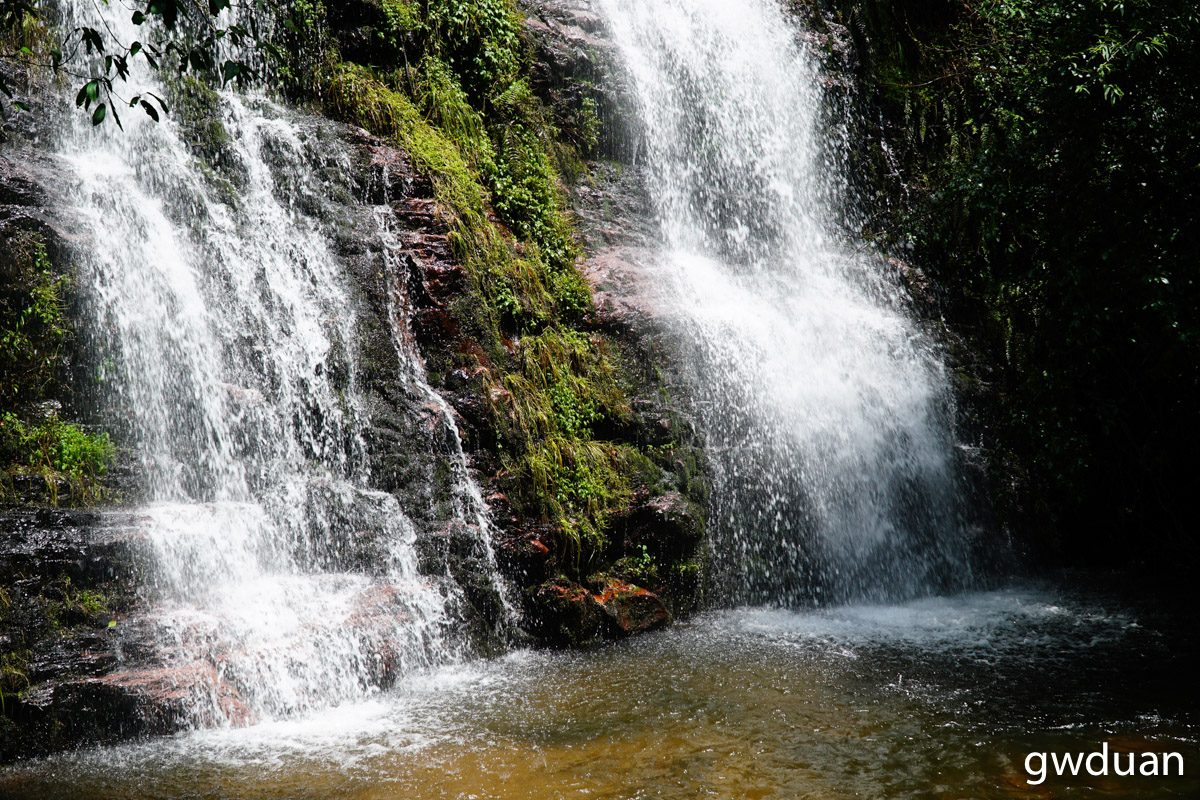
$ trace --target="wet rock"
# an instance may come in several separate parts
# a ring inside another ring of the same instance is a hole
[[[77,745],[114,743],[144,733],[145,727],[139,716],[136,700],[124,692],[111,690],[99,684],[79,681],[59,684],[44,684],[23,693],[0,720],[0,726],[5,729],[0,736],[0,761],[9,761],[18,758],[41,756]]]
[[[418,567],[424,575],[446,575],[452,578],[461,590],[467,604],[468,622],[476,626],[481,625],[494,633],[503,620],[503,601],[491,577],[494,571],[488,555],[483,532],[478,526],[456,519],[434,530],[421,533],[417,538]]]
[[[660,597],[651,591],[627,582],[611,579],[594,592],[582,585],[561,577],[544,583],[527,593],[526,604],[529,623],[540,640],[549,644],[561,646],[580,646],[607,639],[655,630],[670,623],[673,617]]]
[[[614,538],[620,535],[625,551],[634,551],[644,546],[651,556],[665,563],[673,563],[687,558],[694,554],[703,537],[702,512],[688,499],[676,491],[649,499],[645,502],[630,509],[629,514],[614,524]]]
[[[130,660],[119,651],[114,625],[137,607],[136,582],[148,562],[145,540],[137,532],[131,514],[21,507],[0,511],[0,640],[3,644],[5,705],[0,713],[0,761],[43,754],[75,744],[114,741],[139,728],[123,699],[87,688],[89,683],[104,679]]]
[[[337,344],[355,352],[363,382],[372,488],[391,493],[416,528],[421,571],[432,585],[460,587],[464,602],[454,629],[487,638],[506,614],[480,530],[462,520],[461,499],[453,493],[450,438],[444,407],[412,384],[412,369],[394,344],[398,340],[417,349],[453,411],[471,467],[496,476],[500,457],[487,423],[489,404],[506,403],[482,347],[455,324],[457,303],[469,302],[469,279],[449,245],[447,219],[434,201],[432,185],[403,151],[352,126],[311,118],[299,125],[323,188],[304,198],[303,211],[324,227],[357,308],[356,341]],[[112,512],[61,516],[56,512],[24,509],[0,519],[0,585],[10,596],[9,610],[0,616],[0,644],[22,653],[23,695],[0,714],[0,761],[87,742],[107,743],[205,721],[195,710],[213,702],[213,719],[249,720],[249,712],[232,682],[216,674],[213,667],[163,650],[139,598],[154,568],[135,519]],[[580,644],[658,627],[671,619],[659,593],[617,578],[590,588],[560,576],[553,531],[540,521],[517,518],[502,493],[492,490],[487,499],[497,526],[494,557],[519,587],[528,630],[550,644]],[[525,3],[528,34],[544,54],[535,80],[578,147],[586,150],[587,108],[594,108],[600,122],[597,152],[633,160],[637,138],[624,127],[630,96],[598,17],[586,2]],[[7,150],[0,158],[0,231],[36,231],[45,236],[53,257],[88,245],[71,238],[74,227],[59,215],[51,187],[62,184],[64,171],[50,156]],[[595,180],[579,188],[580,203],[595,213],[581,216],[588,241],[635,250],[653,236],[652,215],[635,170],[596,164]],[[680,533],[682,515],[659,507],[661,492],[646,492],[620,521],[620,548],[646,545],[658,553],[692,553],[697,539],[690,527],[672,550],[665,540]],[[659,396],[656,348],[644,334],[654,325],[637,321],[638,306],[630,301],[624,316],[597,314],[595,326],[621,332],[639,398]],[[638,430],[611,432],[615,438],[669,447],[688,432],[671,406],[634,399]],[[344,46],[366,52],[381,5],[370,0],[337,7]],[[364,597],[351,622],[365,628],[395,619],[397,604],[389,586],[378,586]],[[328,566],[362,571],[386,556],[379,544],[365,540],[321,555]],[[399,668],[397,656],[381,651],[376,681],[385,686]],[[233,402],[260,402],[237,387],[228,387]],[[81,370],[79,386],[95,377]]]
[[[636,166],[636,132],[625,131],[624,147],[605,154],[625,161],[591,161],[584,177],[569,188],[586,254],[580,266],[592,289],[595,308],[588,324],[615,347],[622,374],[628,382],[631,417],[617,430],[596,430],[598,437],[632,442],[650,454],[662,474],[636,477],[630,505],[610,518],[607,547],[589,576],[577,576],[591,589],[591,601],[550,578],[570,569],[538,551],[541,544],[554,551],[553,542],[513,519],[514,528],[497,550],[509,573],[540,588],[526,592],[526,612],[535,633],[557,643],[589,640],[594,632],[586,629],[573,638],[562,631],[575,622],[592,626],[591,605],[614,582],[639,587],[648,594],[612,592],[613,607],[598,635],[618,636],[663,624],[661,614],[687,614],[700,605],[704,586],[704,509],[708,490],[706,466],[692,419],[691,382],[679,371],[689,344],[674,317],[675,302],[662,279],[662,239],[642,168]],[[636,118],[627,102],[629,88],[601,19],[587,2],[530,2],[523,4],[531,18],[526,24],[542,58],[569,77],[548,82],[548,93],[570,91],[571,75],[605,74],[613,113]],[[644,624],[636,623],[635,609],[646,609]]]
[[[73,581],[75,585],[106,584],[130,585],[144,558],[137,539],[126,529],[131,517],[126,514],[105,515],[91,510],[17,507],[0,511],[0,528],[4,533],[3,546],[0,550],[0,577],[31,590],[39,591],[61,579]]]
[[[0,761],[22,756],[40,755],[80,744],[112,744],[139,736],[172,734],[191,724],[215,724],[222,719],[245,725],[255,720],[252,713],[230,681],[222,680],[211,663],[189,662],[182,664],[123,664],[114,669],[106,667],[99,675],[73,674],[43,683],[21,695],[9,713],[9,752],[0,747]]]
[[[77,232],[81,227],[60,201],[62,188],[69,177],[69,170],[55,157],[33,148],[22,147],[4,151],[0,156],[0,243],[6,243],[14,237],[31,234],[37,237],[46,248],[52,266],[63,274],[69,273],[70,254],[74,248],[86,247],[89,241]],[[0,258],[0,289],[9,289],[19,277],[10,271],[14,265],[12,258]]]
[[[886,261],[887,268],[905,289],[920,319],[940,319],[943,315],[941,291],[921,268],[911,263],[891,256]]]
[[[610,39],[605,22],[589,0],[520,0],[517,5],[525,14],[525,35],[533,43],[536,56],[532,71],[532,85],[553,112],[560,131],[582,152],[627,161],[634,161],[639,139],[636,129],[635,97],[629,77],[623,67],[616,44]]]
[[[362,155],[368,159],[363,198],[366,202],[375,205],[385,205],[411,196],[419,180],[410,157],[402,150],[389,146],[360,130],[351,129],[347,134],[347,139],[362,150]]]
[[[559,646],[578,646],[602,639],[611,631],[611,619],[599,602],[585,587],[564,578],[546,582],[527,591],[525,596],[526,624],[540,641]]]
[[[609,581],[594,598],[617,631],[626,635],[654,630],[669,624],[672,620],[672,616],[658,595],[635,585],[619,581]]]
[[[554,534],[549,525],[525,522],[510,514],[505,516],[497,515],[501,528],[496,532],[493,543],[497,559],[504,573],[523,585],[536,585],[544,581],[557,571],[558,567],[553,548]],[[500,507],[507,507],[507,501],[488,499],[494,515]]]

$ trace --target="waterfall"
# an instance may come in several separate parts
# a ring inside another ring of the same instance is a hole
[[[458,627],[465,596],[451,575],[420,567],[419,544],[439,514],[382,489],[367,432],[375,413],[365,377],[380,364],[363,364],[364,302],[335,254],[327,225],[341,213],[329,196],[350,191],[351,154],[331,124],[307,121],[265,97],[193,88],[200,111],[178,110],[158,124],[128,111],[122,132],[109,122],[95,129],[81,115],[58,149],[76,178],[66,191],[83,241],[77,270],[99,371],[100,403],[139,461],[146,493],[133,515],[153,554],[146,578],[147,615],[117,624],[128,650],[150,638],[156,652],[131,664],[125,680],[165,686],[183,695],[184,714],[195,724],[225,724],[279,717],[362,697],[407,672],[466,657],[471,647]],[[446,523],[465,523],[491,563],[486,510],[468,471],[451,410],[429,386],[400,305],[388,314],[398,367],[394,378],[413,409],[406,422],[430,443],[420,457],[447,463],[453,508]],[[380,277],[394,266],[393,242],[379,216]],[[173,91],[145,69],[136,71],[132,83],[170,98]],[[122,5],[105,21],[116,36],[135,38]],[[76,23],[97,13],[88,3],[69,3],[66,12]],[[197,125],[207,138],[203,152],[194,152]]]
[[[972,573],[963,538],[952,432],[953,401],[936,346],[908,315],[904,293],[870,250],[847,240],[838,210],[847,197],[835,139],[821,122],[827,102],[818,65],[777,0],[600,0],[633,82],[639,113],[647,185],[661,224],[663,251],[653,271],[683,344],[684,370],[714,473],[710,530],[721,582],[730,602],[824,602],[858,598],[893,599],[964,586]]]

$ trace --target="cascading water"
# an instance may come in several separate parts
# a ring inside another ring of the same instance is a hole
[[[646,275],[633,275],[630,308],[669,312],[693,350],[684,362],[716,472],[714,530],[732,601],[791,603],[874,595],[883,600],[812,609],[744,608],[708,612],[667,630],[573,653],[528,649],[461,664],[460,610],[490,591],[493,617],[504,617],[487,546],[487,516],[448,406],[425,382],[409,328],[406,266],[430,240],[399,218],[355,159],[375,146],[347,149],[338,137],[356,134],[256,99],[224,93],[217,104],[226,140],[215,171],[186,151],[173,121],[99,134],[87,127],[61,148],[80,177],[69,189],[79,216],[80,282],[89,297],[106,396],[148,478],[147,501],[133,512],[155,550],[148,620],[117,619],[122,650],[154,650],[160,674],[134,653],[130,669],[63,686],[69,715],[45,717],[51,739],[63,723],[88,727],[106,711],[94,680],[175,681],[197,722],[288,716],[261,725],[214,728],[0,764],[0,796],[32,799],[98,797],[541,798],[952,797],[1199,798],[1200,720],[1192,697],[1200,646],[1185,590],[1114,594],[1110,576],[1085,575],[1084,588],[1038,581],[947,597],[894,598],[968,582],[970,560],[959,535],[950,404],[936,351],[904,312],[904,297],[867,256],[838,240],[836,167],[822,160],[819,77],[772,0],[602,0],[641,90],[648,156],[667,247],[655,267],[662,298],[642,297]],[[1117,768],[1032,775],[1028,755],[1083,760],[1101,749]],[[475,535],[474,585],[428,552]],[[352,703],[405,668],[441,663],[376,696]],[[37,711],[51,693],[32,688],[7,707]],[[334,196],[360,196],[377,205],[326,202]],[[16,720],[0,725],[0,759]]]
[[[126,114],[125,131],[80,122],[59,150],[79,178],[68,193],[90,242],[81,255],[78,278],[90,311],[108,407],[118,409],[148,482],[146,503],[135,513],[155,555],[150,570],[151,619],[117,626],[149,625],[157,650],[158,673],[129,679],[160,682],[185,691],[185,713],[200,724],[275,717],[360,697],[406,671],[457,659],[467,647],[454,630],[463,593],[450,577],[422,575],[418,568],[418,527],[393,494],[376,489],[366,431],[371,415],[359,364],[360,304],[322,229],[328,180],[321,173],[349,174],[349,152],[325,130],[307,128],[287,110],[265,99],[221,92],[211,99],[214,118],[200,121],[214,143],[203,159],[188,151],[181,125],[169,117],[157,124]],[[453,417],[425,381],[400,308],[391,319],[402,374],[395,376],[423,404],[435,403],[430,439],[443,442],[456,495],[454,518],[470,525],[488,555],[486,512],[466,468]],[[117,36],[135,37],[119,13],[105,22]],[[65,11],[77,22],[95,13],[86,3]],[[157,85],[152,74],[138,74],[142,87]]]
[[[489,512],[479,486],[472,478],[454,412],[446,400],[428,384],[411,325],[411,308],[402,266],[403,245],[393,228],[394,213],[386,203],[375,208],[389,284],[394,288],[387,298],[387,313],[397,354],[404,369],[402,378],[434,413],[437,421],[445,430],[447,442],[446,463],[453,475],[454,494],[451,510],[453,522],[478,532],[483,565],[487,568],[490,590],[501,606],[496,609],[503,622],[512,622],[517,614],[508,597],[508,588],[500,577],[494,552],[491,546]]]
[[[818,66],[796,39],[797,29],[775,0],[603,0],[601,4],[633,79],[644,138],[649,190],[656,204],[666,246],[657,269],[688,348],[685,369],[715,475],[710,527],[723,581],[732,601],[819,602],[858,598],[893,599],[968,584],[971,569],[960,529],[952,435],[953,405],[936,348],[906,314],[904,292],[884,275],[880,259],[843,242],[835,209],[842,200],[842,178],[821,123],[824,98]]]

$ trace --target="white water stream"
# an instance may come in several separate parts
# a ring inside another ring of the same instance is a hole
[[[219,104],[240,184],[222,192],[183,144],[173,122],[114,133],[81,130],[66,151],[80,178],[71,191],[93,245],[79,276],[91,296],[111,400],[125,413],[151,486],[141,523],[156,551],[156,631],[165,671],[182,677],[198,722],[256,717],[264,722],[74,752],[0,768],[0,795],[29,799],[245,797],[282,798],[796,798],[1168,798],[1197,796],[1200,726],[1193,688],[1200,647],[1184,601],[1132,604],[1086,580],[1088,591],[1035,583],[945,597],[895,598],[967,583],[972,569],[960,540],[948,393],[937,353],[904,312],[902,294],[866,256],[840,243],[829,203],[840,183],[816,139],[821,100],[815,68],[770,0],[602,0],[637,78],[667,253],[658,265],[683,331],[697,344],[692,386],[717,472],[715,532],[734,600],[792,601],[874,596],[828,609],[741,608],[702,615],[671,629],[584,652],[515,650],[501,658],[454,663],[465,650],[450,636],[460,592],[447,578],[417,575],[415,547],[421,533],[392,495],[372,489],[365,391],[354,342],[360,309],[319,225],[320,165],[345,168],[346,153],[270,102],[225,95]],[[406,329],[404,288],[395,280],[388,307],[403,380],[440,420],[455,486],[452,520],[487,534],[487,522],[448,409],[425,384]],[[1055,776],[1036,788],[1022,765],[1028,752],[1087,752],[1102,745],[1124,753],[1181,752],[1185,777]],[[397,270],[401,242],[380,208],[381,271]]]
[[[147,581],[152,617],[118,624],[138,627],[129,641],[140,642],[148,625],[157,648],[148,671],[142,659],[126,680],[186,695],[180,705],[195,723],[219,725],[280,717],[369,695],[407,672],[457,660],[467,647],[455,631],[462,592],[448,576],[419,574],[416,546],[420,532],[395,495],[375,489],[366,431],[370,418],[360,363],[360,301],[322,228],[329,171],[343,176],[351,170],[349,150],[324,129],[304,125],[292,112],[265,99],[221,91],[200,126],[213,138],[203,155],[188,150],[197,133],[181,129],[182,110],[155,125],[135,111],[124,114],[125,131],[80,120],[60,152],[78,177],[68,194],[88,239],[78,271],[101,361],[106,407],[118,409],[149,486],[136,518],[154,554]],[[486,511],[467,469],[451,413],[427,384],[401,309],[393,309],[391,323],[403,374],[393,377],[436,405],[436,424],[443,427],[456,499],[455,518],[470,525],[490,555]],[[107,21],[118,36],[134,37],[121,6]],[[170,94],[144,71],[133,82]],[[380,226],[382,261],[390,269],[390,244]],[[90,19],[90,4],[76,4],[73,20]]]
[[[971,568],[960,528],[952,433],[953,405],[938,352],[905,311],[905,293],[886,276],[880,258],[844,240],[836,209],[845,195],[839,158],[832,152],[822,120],[827,102],[818,65],[797,39],[801,28],[774,0],[601,0],[601,5],[633,79],[639,108],[649,190],[657,209],[665,246],[660,262],[651,266],[690,349],[684,364],[714,474],[711,531],[729,597],[744,602],[834,601],[858,598],[896,599],[969,585]]]

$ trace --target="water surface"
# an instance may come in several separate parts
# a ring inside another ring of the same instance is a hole
[[[1200,796],[1200,734],[1195,705],[1196,636],[1153,613],[1099,593],[1031,586],[888,606],[865,605],[803,611],[743,609],[706,615],[671,630],[587,652],[519,651],[499,659],[422,673],[364,702],[249,728],[199,731],[145,743],[83,751],[0,771],[0,795],[18,798],[413,798],[1084,798],[1171,798]],[[1092,751],[1105,740],[1115,752],[1176,751],[1185,757],[1185,778],[1049,777],[1042,786],[1029,786],[1022,765],[1028,751]]]

